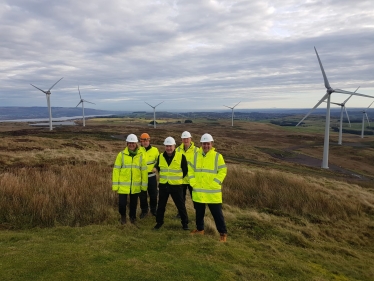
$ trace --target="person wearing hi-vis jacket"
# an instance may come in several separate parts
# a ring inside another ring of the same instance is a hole
[[[165,148],[165,152],[160,154],[154,169],[158,171],[159,175],[159,196],[156,217],[156,224],[153,229],[159,230],[164,223],[164,216],[168,199],[171,196],[179,212],[183,230],[189,230],[188,223],[188,216],[183,198],[183,192],[182,187],[183,179],[188,173],[188,166],[186,158],[183,154],[175,151],[175,147],[176,143],[174,138],[170,137],[167,137],[164,142]]]
[[[117,192],[119,196],[119,212],[121,216],[120,222],[125,225],[126,221],[126,209],[128,194],[130,198],[129,216],[131,223],[134,223],[136,219],[136,213],[138,196],[142,190],[147,190],[148,183],[147,158],[143,151],[138,146],[138,140],[135,134],[131,134],[126,137],[127,147],[117,155],[114,165],[112,175],[112,190]]]
[[[189,174],[190,184],[192,187],[192,197],[196,214],[196,229],[191,232],[191,234],[204,234],[204,219],[206,206],[207,204],[213,217],[218,231],[220,234],[220,242],[226,242],[227,238],[227,231],[222,209],[222,183],[226,176],[227,172],[227,168],[223,157],[220,153],[216,152],[213,146],[213,137],[209,134],[204,134],[201,138],[200,142],[201,146],[199,150],[195,153],[192,164],[189,168]]]

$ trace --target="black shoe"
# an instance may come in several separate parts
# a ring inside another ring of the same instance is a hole
[[[140,215],[140,219],[141,219],[145,218],[148,214],[148,210],[147,212],[142,212]]]
[[[130,218],[130,221],[133,225],[136,221],[136,218]]]
[[[154,216],[156,216],[156,210],[151,210],[151,214]]]
[[[120,221],[122,225],[126,224],[127,220],[125,214],[123,217],[122,215]]]
[[[183,224],[182,226],[183,230],[189,230],[188,224]]]
[[[163,224],[164,223],[157,223],[154,227],[155,231],[156,230],[160,229]]]
[[[174,217],[177,219],[180,219],[181,218],[179,213],[176,213],[178,214]]]

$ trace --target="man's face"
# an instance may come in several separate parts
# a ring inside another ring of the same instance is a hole
[[[171,154],[172,154],[175,149],[175,145],[165,145],[165,149],[166,153],[170,155]]]
[[[150,140],[148,139],[141,139],[140,142],[141,142],[141,146],[144,147],[148,147],[150,144]]]
[[[191,142],[191,138],[182,138],[182,143],[183,143],[185,148],[188,148],[190,146]]]
[[[137,143],[133,142],[127,142],[128,149],[132,151],[135,151],[137,147]]]
[[[211,150],[213,146],[212,147],[212,142],[203,142],[202,143],[201,142],[202,148],[205,154],[210,150]]]

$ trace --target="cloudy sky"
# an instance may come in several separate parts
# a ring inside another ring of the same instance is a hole
[[[87,1],[65,0],[0,0],[0,106],[46,106],[45,94],[32,87],[30,83],[47,91],[59,78],[64,77],[52,90],[51,101],[52,106],[75,107],[79,101],[78,84],[83,98],[97,104],[88,106],[97,109],[134,111],[141,110],[152,110],[144,101],[154,105],[164,101],[157,109],[161,111],[191,111],[205,109],[225,109],[222,105],[233,106],[239,102],[238,109],[274,108],[312,108],[325,93],[322,75],[314,49],[316,47],[332,87],[352,91],[361,86],[359,93],[374,96],[374,1],[348,0],[233,0],[95,0]],[[353,97],[346,107],[367,107],[372,101],[361,97]],[[349,96],[333,93],[331,101],[342,102]]]

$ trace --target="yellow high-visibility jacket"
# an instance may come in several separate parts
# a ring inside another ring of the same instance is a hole
[[[169,167],[168,164],[162,153],[159,156],[159,161],[158,165],[160,169],[159,174],[160,178],[159,180],[160,184],[164,184],[168,183],[171,185],[181,185],[183,182],[183,171],[181,167],[182,158],[182,154],[176,151],[174,157]]]
[[[227,168],[222,155],[214,150],[216,148],[212,148],[204,157],[202,147],[195,153],[189,174],[190,184],[193,188],[192,195],[192,199],[194,202],[205,203],[222,203],[222,183],[227,173]]]
[[[155,176],[157,175],[151,171],[153,170],[153,169],[157,161],[157,160],[159,153],[159,149],[158,151],[157,147],[152,146],[148,151],[143,147],[139,148],[146,154],[147,172],[149,173],[153,173],[151,174],[149,174],[148,177]]]
[[[134,157],[130,157],[128,148],[127,147],[117,155],[114,165],[112,176],[112,190],[120,194],[134,194],[139,193],[143,190],[146,191],[148,187],[148,177],[146,160],[147,158],[142,149],[137,149],[137,153]]]
[[[183,142],[178,148],[177,146],[176,151],[181,153],[184,155],[185,155],[189,168],[190,169],[191,164],[193,160],[194,154],[198,151],[198,147],[197,147],[193,144],[195,143],[191,141],[191,144],[187,151],[184,150],[184,146]],[[183,184],[189,184],[189,179],[188,175],[183,178]]]

